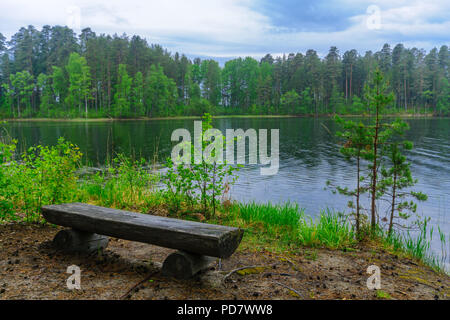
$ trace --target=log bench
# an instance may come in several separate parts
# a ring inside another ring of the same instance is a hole
[[[179,250],[167,256],[162,267],[162,274],[180,279],[190,278],[199,271],[205,269],[217,258],[228,258],[238,247],[243,235],[242,229],[157,216],[101,207],[82,203],[69,203],[65,204],[42,206],[42,215],[48,222],[58,225],[71,228],[63,230],[56,234],[53,243],[58,249],[73,252],[91,252],[103,249],[108,245],[109,240],[108,236],[134,241],[146,243]]]

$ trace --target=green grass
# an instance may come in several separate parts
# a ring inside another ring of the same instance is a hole
[[[258,221],[264,223],[265,227],[280,226],[284,226],[293,228],[297,228],[300,223],[300,219],[304,216],[304,210],[299,208],[298,204],[294,204],[288,203],[280,205],[274,205],[269,202],[265,204],[258,204],[254,202],[248,204],[238,203],[239,216],[244,220],[248,222]]]
[[[298,246],[341,248],[355,244],[355,236],[352,227],[345,217],[329,210],[321,212],[318,218],[314,219],[305,215],[304,209],[301,209],[298,204],[294,203],[275,204],[269,203],[252,203],[236,203],[229,210],[230,214],[225,221],[232,225],[244,227],[252,234],[258,235],[258,238],[267,242],[271,239],[276,239],[278,243]]]
[[[401,234],[396,232],[389,236],[382,230],[378,230],[378,236],[386,247],[390,248],[395,252],[399,252],[416,259],[428,265],[438,271],[445,271],[444,268],[445,262],[447,258],[447,241],[443,232],[438,227],[438,233],[441,246],[441,257],[438,256],[431,251],[431,243],[434,233],[434,228],[428,228],[427,222],[425,222],[419,232],[418,236],[412,236],[410,232],[408,232]],[[449,238],[449,244],[450,242],[450,236]]]
[[[323,246],[331,248],[342,248],[356,244],[355,238],[355,234],[351,225],[343,215],[328,210],[327,211],[321,212],[319,217],[315,219],[303,217],[303,218],[299,227],[299,240],[302,245],[311,246]]]

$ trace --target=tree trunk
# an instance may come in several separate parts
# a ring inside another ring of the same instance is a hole
[[[350,64],[350,85],[349,83],[350,89],[350,99],[352,99],[352,64]]]
[[[373,233],[375,231],[376,221],[376,202],[375,204],[376,197],[377,175],[377,164],[378,142],[379,120],[379,103],[377,100],[376,105],[376,116],[375,135],[373,143],[374,153],[373,166],[372,171],[372,175],[371,206],[371,227]],[[379,95],[379,87],[377,87],[377,95]]]
[[[18,96],[17,102],[18,116],[19,119],[21,117],[20,110],[20,101],[19,103],[20,100]]]
[[[392,203],[390,220],[388,232],[388,236],[390,236],[392,232],[393,225],[393,221],[395,210],[395,204],[396,192],[396,188],[397,174],[395,173],[394,172],[393,190],[392,199]]]
[[[360,233],[360,150],[358,150],[357,159],[357,185],[356,204],[356,230],[358,236]]]
[[[347,82],[348,82],[347,77],[347,69],[346,71],[345,86],[345,92],[346,102],[348,102],[348,97]]]
[[[407,112],[407,97],[406,80],[406,67],[405,65],[404,76],[404,100],[405,112]]]

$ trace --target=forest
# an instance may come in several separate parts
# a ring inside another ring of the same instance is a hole
[[[185,54],[173,53],[156,44],[148,44],[146,40],[139,36],[97,34],[89,28],[83,29],[79,35],[66,26],[43,26],[40,31],[31,25],[22,28],[8,40],[0,32],[0,118],[123,118],[189,116],[198,116],[206,112],[216,115],[295,115],[366,114],[366,93],[371,74],[377,67],[385,74],[391,91],[396,97],[388,108],[389,113],[431,114],[443,116],[450,114],[450,53],[447,45],[432,49],[428,52],[419,48],[407,48],[401,43],[392,47],[386,43],[378,52],[366,51],[363,55],[354,49],[343,52],[333,45],[323,58],[314,50],[274,57],[269,53],[258,61],[251,57],[231,59],[222,66],[213,59],[188,58]]]

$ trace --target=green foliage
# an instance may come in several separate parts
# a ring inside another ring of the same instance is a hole
[[[300,99],[300,105],[296,112],[299,114],[312,114],[314,113],[313,106],[314,99],[312,95],[309,86],[302,91]]]
[[[260,204],[254,203],[239,203],[232,205],[231,210],[234,214],[229,215],[232,222],[244,220],[248,232],[254,233],[261,237],[267,237],[270,239],[276,239],[290,245],[298,245],[312,247],[317,247],[342,248],[353,245],[355,243],[353,230],[351,225],[343,215],[337,214],[328,210],[320,213],[319,217],[315,220],[306,216],[303,209],[299,208],[298,204],[287,203],[285,204],[272,204],[270,203]]]
[[[376,219],[377,215],[376,208],[376,199],[380,197],[381,195],[377,187],[378,181],[378,175],[381,159],[381,145],[387,142],[388,139],[392,137],[392,130],[390,125],[383,126],[382,121],[382,116],[386,109],[386,108],[394,99],[393,93],[388,93],[389,89],[387,80],[386,82],[383,74],[378,67],[374,72],[372,81],[365,87],[366,97],[368,108],[371,112],[371,130],[370,135],[372,139],[369,169],[370,171],[369,175],[370,179],[371,223],[372,232],[374,232],[376,225]]]
[[[77,53],[72,53],[69,58],[68,64],[65,67],[68,75],[69,85],[68,94],[65,101],[72,113],[81,115],[82,113],[81,109],[84,102],[85,110],[85,116],[88,117],[88,101],[91,97],[91,91],[90,86],[91,78],[90,69],[85,58],[81,56]],[[55,72],[60,72],[57,68]],[[78,108],[78,112],[75,111],[76,108]]]
[[[59,67],[53,66],[53,71],[51,75],[52,83],[52,88],[55,95],[55,104],[61,109],[63,109],[66,95],[67,97],[68,89],[68,81],[65,74],[64,69]],[[52,117],[53,116],[58,117],[59,115],[56,111],[54,114],[50,113]]]
[[[118,79],[116,87],[116,92],[114,96],[114,113],[113,111],[114,116],[119,118],[128,116],[130,113],[130,103],[132,91],[131,92],[132,83],[133,79],[128,76],[126,69],[126,65],[120,63],[118,73]]]
[[[10,80],[12,87],[12,94],[17,102],[16,109],[17,107],[17,113],[18,117],[26,115],[27,111],[30,112],[29,108],[31,108],[31,97],[33,92],[34,86],[34,77],[27,71],[22,71],[15,74],[10,74]]]
[[[371,134],[371,129],[361,122],[356,122],[351,120],[347,121],[344,120],[338,116],[335,117],[337,123],[343,128],[343,131],[339,131],[335,134],[344,142],[339,151],[349,160],[354,159],[356,160],[356,175],[355,173],[356,187],[354,190],[350,190],[337,186],[335,188],[340,194],[354,198],[356,203],[350,200],[348,206],[353,210],[351,214],[355,216],[356,228],[357,235],[360,233],[361,220],[365,217],[361,217],[362,213],[361,200],[362,195],[367,192],[369,188],[363,185],[364,182],[367,178],[362,171],[362,161],[373,159],[372,146],[373,137]]]
[[[156,173],[149,172],[148,167],[148,163],[143,159],[133,159],[119,153],[112,161],[112,163],[102,172],[98,172],[93,175],[89,175],[82,183],[81,188],[87,194],[87,198],[96,201],[102,206],[133,209],[144,207],[148,204],[148,198],[151,198],[151,193],[155,191],[154,188],[158,181],[159,177]]]
[[[345,111],[345,103],[343,95],[338,89],[335,85],[332,90],[330,100],[330,104],[332,107],[333,114],[334,113],[344,113]]]
[[[11,162],[13,161],[13,156],[15,152],[16,146],[17,141],[14,140],[9,144],[0,141],[0,221],[5,220],[15,220],[14,209],[12,198],[14,194],[13,188],[12,186],[13,180],[10,174],[9,174]]]
[[[43,73],[42,73],[38,75],[37,82],[37,87],[39,91],[40,101],[41,101],[40,108],[40,114],[41,114],[48,117],[51,113],[49,112],[52,107],[53,100],[52,97],[51,78]]]
[[[353,114],[361,114],[365,113],[365,106],[361,99],[358,96],[354,96],[353,99],[352,104],[350,108],[349,112]]]
[[[387,155],[388,162],[386,165],[382,164],[381,169],[381,177],[378,188],[379,195],[387,195],[387,200],[390,205],[389,215],[388,234],[391,234],[395,224],[400,225],[393,220],[398,218],[406,220],[410,217],[410,213],[416,213],[417,204],[413,201],[406,201],[405,198],[412,198],[421,201],[427,200],[427,196],[420,192],[415,192],[410,189],[417,183],[417,179],[413,179],[409,163],[404,155],[404,152],[413,148],[412,142],[408,141],[393,141],[384,145],[383,153]],[[410,127],[403,121],[398,119],[390,125],[392,133],[403,137],[405,131]],[[415,223],[419,225],[423,222],[418,218]]]
[[[195,144],[188,143],[187,147],[191,150],[191,155],[195,158],[196,155],[201,157],[201,161],[198,163],[189,159],[188,163],[177,161],[177,165],[169,158],[166,162],[167,172],[163,178],[166,188],[166,195],[171,211],[178,212],[181,208],[183,201],[193,210],[193,205],[200,202],[201,211],[208,219],[216,214],[216,209],[219,203],[219,198],[223,196],[225,192],[238,178],[233,174],[240,166],[233,167],[226,164],[225,161],[219,161],[216,152],[220,151],[210,147],[214,145],[211,137],[207,137],[207,130],[212,128],[211,123],[212,119],[210,114],[206,113],[203,117],[202,130],[200,141],[201,150],[195,149]],[[223,141],[220,147],[223,148]]]
[[[298,204],[293,204],[287,203],[283,205],[274,205],[269,202],[264,204],[259,204],[253,202],[245,204],[239,204],[239,217],[248,222],[262,222],[267,230],[275,226],[285,226],[294,229],[298,228],[300,222],[300,218],[304,216],[303,210],[298,207]]]
[[[76,198],[76,183],[77,179],[75,173],[78,166],[81,155],[77,147],[61,138],[60,138],[57,145],[52,147],[44,146],[31,147],[27,152],[23,154],[20,162],[12,160],[11,156],[15,148],[15,144],[1,146],[2,150],[8,161],[8,165],[3,164],[1,168],[2,185],[0,198],[10,200],[7,206],[16,212],[25,213],[25,220],[29,222],[40,220],[40,209],[43,205],[69,202]]]
[[[331,248],[341,248],[353,245],[355,242],[355,235],[352,226],[344,215],[335,213],[328,210],[325,212],[321,212],[319,218],[314,222],[310,217],[309,222],[305,216],[299,228],[298,235],[300,244],[308,246],[318,246],[316,247],[325,246]]]
[[[200,68],[202,76],[203,82],[203,96],[209,101],[211,105],[216,106],[220,103],[221,97],[221,70],[217,61],[211,60],[203,60]]]
[[[441,88],[440,92],[437,98],[437,112],[441,115],[449,115],[450,113],[450,87],[449,80],[445,78],[442,78],[440,86]]]
[[[77,201],[93,201],[104,206],[131,209],[144,208],[151,208],[160,203],[159,196],[155,188],[159,178],[158,174],[149,172],[145,159],[135,160],[120,154],[115,157],[105,171],[95,173],[81,178],[79,174],[81,154],[76,146],[60,138],[56,146],[38,146],[30,148],[21,157],[20,161],[15,161],[16,140],[9,143],[0,143],[0,220],[17,220],[22,218],[28,222],[34,222],[41,221],[40,210],[43,205],[54,204]]]
[[[133,80],[132,95],[132,107],[134,110],[134,114],[140,116],[141,116],[145,115],[144,102],[144,80],[141,71],[137,72]]]
[[[368,103],[368,109],[373,112],[368,124],[352,121],[345,121],[336,116],[336,121],[345,131],[338,131],[337,135],[343,142],[340,152],[348,159],[355,159],[355,171],[356,189],[351,190],[337,186],[334,187],[339,193],[354,198],[356,203],[349,201],[349,207],[354,210],[351,214],[356,217],[356,232],[360,235],[361,225],[366,219],[362,214],[361,199],[365,193],[370,192],[371,229],[374,234],[381,214],[376,205],[376,200],[385,200],[391,205],[387,216],[381,220],[388,222],[388,234],[392,233],[395,222],[398,218],[406,220],[411,216],[407,213],[416,211],[416,204],[412,201],[404,201],[404,197],[411,197],[422,202],[427,199],[426,195],[412,191],[405,192],[404,189],[408,189],[418,182],[412,178],[410,166],[401,150],[411,150],[412,142],[399,140],[409,128],[406,122],[399,119],[390,122],[384,121],[382,116],[387,105],[394,100],[394,95],[387,94],[388,88],[381,72],[377,69],[374,73],[372,85],[366,87],[366,99]],[[417,220],[414,224],[420,225],[421,221]],[[362,165],[367,163],[367,169]]]
[[[161,66],[152,65],[145,84],[146,88],[144,93],[145,97],[145,102],[147,105],[147,116],[158,116],[162,117],[174,114],[176,106],[177,94],[176,86],[175,82],[164,74]]]
[[[300,97],[295,90],[291,90],[282,95],[280,102],[282,110],[283,113],[288,114],[294,114],[300,111],[299,109],[300,103]]]

